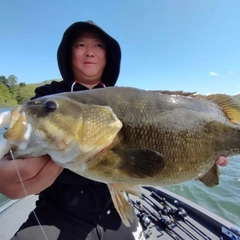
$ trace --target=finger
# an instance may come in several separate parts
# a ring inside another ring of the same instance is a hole
[[[224,166],[228,165],[229,161],[227,157],[221,156],[216,160],[216,164],[223,167]]]
[[[40,169],[38,171],[35,175],[23,181],[22,180],[21,178],[17,178],[17,182],[8,182],[5,187],[1,185],[1,192],[11,199],[16,199],[24,197],[28,195],[35,194],[36,194],[42,191],[51,185],[56,179],[63,169],[60,167],[50,159],[48,157],[48,160],[44,166]]]
[[[26,181],[29,179],[33,178],[45,167],[49,160],[51,160],[52,161],[49,155],[46,155],[44,156],[32,158],[28,158],[16,161],[16,167],[18,170],[21,177],[22,181]]]
[[[50,158],[49,156],[42,156],[44,157],[34,158],[28,158],[23,160],[23,159],[10,160],[5,157],[0,160],[0,174],[2,174],[1,178],[7,179],[6,180],[6,182],[10,182],[14,183],[19,182],[19,180],[18,171],[20,175],[23,182],[24,181],[35,176],[40,170],[47,162]]]
[[[58,175],[62,172],[63,168],[58,165],[50,159],[49,159],[44,166],[40,169],[39,170],[33,177],[28,179],[24,181],[27,185],[29,181],[30,182],[36,186],[37,186],[40,181],[42,185],[44,182],[48,182],[52,180],[53,179],[55,180]]]
[[[26,190],[28,194],[33,194],[38,193],[41,191],[42,191],[51,185],[56,179],[61,172],[62,172],[63,168],[59,166],[50,159],[49,159],[45,165],[44,166],[34,177],[28,179],[23,182]]]

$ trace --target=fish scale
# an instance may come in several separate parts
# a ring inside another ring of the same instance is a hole
[[[31,156],[31,148],[33,155],[43,153],[49,154],[55,162],[68,169],[89,179],[106,183],[110,191],[115,206],[125,224],[129,227],[133,214],[127,200],[122,196],[122,191],[134,194],[140,195],[138,185],[164,186],[194,179],[200,180],[207,186],[215,186],[219,181],[219,172],[214,160],[220,155],[232,156],[240,153],[240,133],[239,129],[240,117],[240,103],[231,97],[221,94],[206,96],[180,96],[170,92],[166,93],[147,91],[134,88],[118,87],[109,87],[102,89],[95,89],[87,91],[50,95],[33,100],[21,107],[21,111],[15,110],[13,128],[9,128],[4,135],[6,140],[11,139],[11,143],[15,150],[14,155],[18,157]],[[24,127],[20,119],[25,119],[31,127],[33,144],[30,140],[26,149],[18,149],[19,140],[27,129],[19,131],[22,135],[17,136],[12,129],[20,130]],[[64,148],[61,143],[65,143]]]

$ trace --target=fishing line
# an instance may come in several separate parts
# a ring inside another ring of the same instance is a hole
[[[10,148],[10,153],[14,162],[15,167],[20,181],[21,185],[26,196],[27,197],[29,196],[27,192],[23,182],[22,179],[22,178],[17,166],[16,161],[13,154],[12,150]],[[33,211],[32,211],[37,221],[44,236],[46,240],[49,240],[40,222],[39,218],[38,218],[36,213],[34,209]]]

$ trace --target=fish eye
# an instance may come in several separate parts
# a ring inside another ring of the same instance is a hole
[[[47,101],[43,104],[43,108],[45,112],[52,112],[56,110],[57,108],[57,103],[54,101]]]

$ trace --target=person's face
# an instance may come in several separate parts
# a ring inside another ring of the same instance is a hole
[[[93,83],[101,82],[101,78],[106,64],[106,52],[105,48],[106,48],[104,43],[95,33],[89,33],[85,32],[87,33],[82,33],[80,37],[75,41],[72,47],[72,69],[74,74],[75,80],[85,83],[89,84]]]

